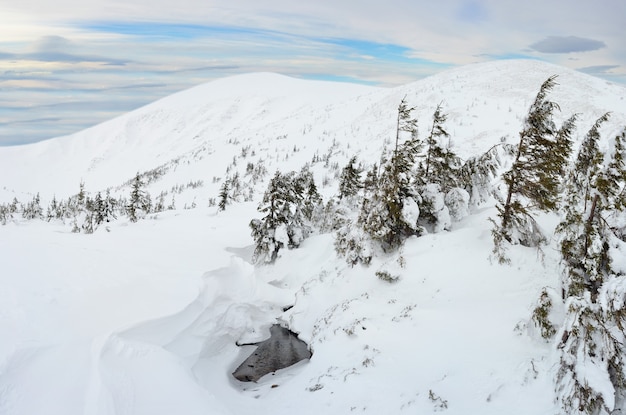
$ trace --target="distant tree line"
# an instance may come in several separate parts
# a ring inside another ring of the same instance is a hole
[[[66,199],[58,199],[54,196],[46,208],[42,207],[39,194],[35,195],[32,200],[24,204],[14,198],[10,204],[0,204],[0,223],[4,225],[9,221],[17,217],[29,220],[59,221],[68,222],[72,225],[72,232],[92,234],[100,225],[111,222],[119,217],[128,217],[131,222],[135,222],[149,214],[175,208],[173,198],[170,204],[166,205],[164,199],[165,193],[160,194],[155,203],[145,189],[145,185],[141,175],[137,173],[135,177],[130,183],[130,194],[126,197],[113,197],[109,190],[103,193],[99,191],[93,196],[86,192],[84,183],[80,183],[78,193]]]

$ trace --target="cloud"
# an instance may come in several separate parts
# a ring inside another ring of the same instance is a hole
[[[338,80],[382,86],[395,86],[414,81],[453,66],[496,59],[526,58],[540,59],[574,68],[618,82],[626,82],[626,44],[621,39],[626,2],[617,0],[606,3],[583,2],[572,8],[569,0],[497,0],[463,0],[424,2],[358,0],[302,2],[283,0],[211,0],[91,0],[86,8],[83,0],[23,0],[8,7],[0,6],[0,26],[6,30],[0,41],[0,80],[4,87],[0,102],[0,113],[10,107],[28,108],[28,119],[41,118],[40,125],[19,123],[12,126],[14,137],[46,130],[49,137],[84,128],[116,115],[132,106],[123,103],[145,104],[177,91],[221,77],[249,72],[275,72],[300,78]],[[582,27],[594,37],[548,36],[555,33],[575,33]],[[13,120],[27,117],[17,110],[5,116]],[[69,102],[103,102],[99,108]],[[66,121],[45,121],[49,118],[62,118]]]
[[[66,38],[62,36],[54,35],[50,35],[41,37],[34,45],[34,49],[38,51],[63,51],[72,48],[72,43]]]
[[[36,124],[44,122],[56,122],[63,121],[62,118],[56,117],[41,117],[43,118],[25,119],[15,120],[6,122],[2,122],[0,119],[0,126],[6,126],[24,124]]]
[[[620,65],[598,65],[594,66],[590,66],[577,69],[578,71],[597,76],[600,75],[610,75],[612,70],[620,67]]]
[[[31,60],[45,62],[85,63],[101,63],[107,65],[122,66],[128,64],[129,60],[112,59],[108,57],[101,56],[77,55],[51,51],[24,54],[20,55],[14,55],[12,59]]]
[[[460,20],[472,23],[480,23],[485,21],[489,18],[489,13],[485,6],[478,1],[467,1],[462,4],[457,13],[457,15]]]
[[[542,53],[553,53],[558,54],[567,53],[584,52],[597,50],[606,47],[605,43],[601,41],[573,36],[569,36],[565,37],[561,36],[550,36],[542,40],[531,45],[530,46],[531,49]]]
[[[29,52],[12,53],[0,51],[0,60],[21,61],[55,62],[60,63],[100,63],[106,65],[112,65],[117,66],[129,64],[130,59],[118,59],[107,56],[101,56],[81,53],[80,49],[84,49],[85,45],[76,45],[65,38],[60,36],[44,36],[32,43]]]

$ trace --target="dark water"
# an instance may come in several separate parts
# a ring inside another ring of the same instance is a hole
[[[265,375],[290,366],[300,361],[311,357],[311,353],[306,343],[298,338],[296,334],[289,330],[279,325],[273,325],[270,329],[270,339],[257,343],[257,349],[233,372],[233,376],[237,379],[244,382],[255,382]]]

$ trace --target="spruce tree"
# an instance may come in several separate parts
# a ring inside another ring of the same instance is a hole
[[[470,195],[471,204],[475,206],[487,202],[493,193],[493,188],[492,183],[499,169],[502,165],[502,161],[505,156],[511,156],[515,154],[515,147],[508,144],[497,144],[492,147],[481,155],[468,158],[461,168],[459,174],[460,186],[467,191]]]
[[[229,181],[225,180],[222,185],[220,189],[218,206],[218,210],[223,212],[226,208],[228,202],[229,196]]]
[[[104,201],[103,211],[104,213],[104,221],[109,222],[117,218],[115,212],[116,208],[119,204],[117,200],[111,196],[109,188],[107,189]]]
[[[352,197],[358,194],[363,185],[360,178],[362,171],[356,164],[356,156],[353,156],[348,163],[343,169],[340,177],[339,188],[339,199]]]
[[[9,219],[13,218],[12,217],[8,206],[4,204],[0,204],[0,224],[2,225],[6,225]]]
[[[315,220],[316,213],[323,210],[323,201],[321,196],[318,191],[317,187],[314,180],[314,176],[306,165],[295,178],[296,186],[297,187],[296,191],[301,194],[301,200],[297,206],[296,215],[302,215],[301,221],[304,227],[310,228],[310,226]],[[309,229],[305,230],[305,234],[311,233]]]
[[[508,259],[505,253],[504,243],[521,244],[525,246],[539,246],[545,239],[532,215],[534,211],[551,211],[557,208],[561,181],[571,150],[572,143],[570,137],[574,127],[576,116],[569,117],[558,130],[552,118],[554,111],[559,110],[559,105],[547,99],[547,94],[556,84],[556,76],[552,76],[543,83],[527,115],[517,148],[515,159],[511,167],[502,177],[507,188],[506,199],[497,205],[499,222],[492,220],[494,226],[492,233],[494,240],[494,254],[500,263],[506,263]]]
[[[378,184],[378,171],[379,169],[376,163],[367,171],[366,176],[363,182],[363,186],[366,195],[371,193],[377,188]]]
[[[441,189],[444,193],[454,187],[458,186],[461,162],[459,158],[451,149],[449,143],[449,133],[444,129],[444,124],[447,119],[447,115],[442,112],[442,105],[439,103],[433,115],[433,121],[430,133],[426,140],[426,155],[425,166],[417,174],[423,176],[417,178],[424,184],[433,183],[441,185]]]
[[[131,222],[137,222],[138,219],[143,217],[150,212],[150,198],[143,188],[144,185],[142,181],[139,173],[137,173],[132,183],[132,185],[129,203],[126,208]]]
[[[77,195],[77,204],[79,208],[80,208],[84,207],[85,203],[86,194],[84,188],[85,186],[83,181],[81,181],[79,187],[79,192]]]
[[[46,218],[48,222],[54,218],[58,218],[59,206],[55,195],[53,195],[53,197],[47,210],[46,217]]]
[[[425,141],[426,147],[424,165],[419,165],[415,173],[416,192],[420,194],[420,223],[435,233],[448,228],[451,224],[451,219],[448,208],[445,203],[448,192],[458,187],[461,180],[461,162],[459,157],[454,153],[450,147],[449,135],[443,126],[448,116],[441,110],[443,105],[439,104],[434,112],[432,125],[429,135]],[[454,192],[458,196],[461,189]]]
[[[100,192],[98,192],[95,197],[93,204],[93,220],[96,226],[97,226],[104,222],[106,218],[105,205],[105,201],[104,201]]]
[[[86,211],[82,226],[83,232],[86,234],[92,234],[95,230],[97,226],[95,222],[96,220],[95,218],[96,212],[92,211]]]
[[[16,213],[17,213],[19,204],[20,204],[16,197],[14,197],[10,205],[9,206],[9,211],[11,214]]]
[[[153,210],[155,213],[159,213],[164,211],[165,209],[165,198],[166,194],[163,190],[156,199]]]
[[[560,237],[562,290],[566,313],[558,347],[560,355],[560,364],[556,379],[558,401],[565,413],[586,413],[590,414],[611,413],[615,408],[616,400],[626,392],[626,351],[625,345],[626,309],[626,276],[616,270],[613,265],[615,254],[626,249],[624,241],[620,240],[610,222],[611,216],[625,209],[621,199],[626,183],[623,162],[623,150],[620,136],[615,139],[614,150],[608,163],[599,148],[599,128],[607,120],[609,114],[600,117],[585,136],[567,183],[563,220],[556,229]]]
[[[277,259],[279,250],[283,248],[297,248],[311,233],[311,222],[315,206],[321,206],[321,198],[318,193],[311,173],[305,168],[299,175],[294,172],[283,174],[277,171],[271,180],[259,206],[258,211],[266,215],[261,219],[254,219],[250,222],[250,226],[255,244],[254,261],[260,263],[272,263]]]
[[[626,140],[626,129],[625,129],[614,138],[612,156],[605,172],[606,187],[610,189],[608,198],[605,203],[610,206],[616,211],[623,211],[626,207],[626,188],[620,187],[622,183],[626,182],[626,166],[624,160],[624,155],[625,151],[624,144],[624,140]]]
[[[23,208],[22,213],[23,218],[28,220],[37,219],[41,219],[43,216],[43,211],[40,204],[40,196],[38,192],[28,204]]]
[[[422,146],[421,142],[417,136],[417,120],[411,117],[411,112],[415,109],[408,106],[404,98],[398,108],[395,146],[390,159],[381,161],[382,170],[373,193],[365,198],[362,205],[358,223],[372,239],[378,241],[383,250],[388,251],[398,248],[406,238],[420,233],[416,223],[419,212],[415,198],[418,197],[413,190],[412,176],[411,172]],[[401,143],[401,132],[409,133],[409,137]]]
[[[599,270],[595,267],[591,270],[586,269],[590,264],[587,260],[592,240],[599,236],[600,230],[597,226],[603,223],[596,220],[598,211],[602,210],[602,206],[598,205],[601,190],[606,190],[602,168],[604,156],[599,149],[598,142],[600,138],[599,128],[608,118],[610,114],[605,114],[597,120],[584,138],[568,180],[565,195],[564,218],[557,228],[557,233],[561,235],[561,252],[566,268],[566,278],[564,282],[564,297],[574,295],[582,295],[584,290],[591,288],[592,280],[600,276],[594,275]],[[594,297],[598,291],[593,289]]]

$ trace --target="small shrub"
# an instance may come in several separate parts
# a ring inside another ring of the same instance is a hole
[[[394,283],[398,281],[399,280],[399,276],[395,275],[396,276],[392,276],[388,271],[376,271],[375,274],[377,277],[383,281],[390,283]]]
[[[549,340],[556,334],[556,328],[550,321],[549,317],[552,306],[552,301],[545,287],[543,288],[538,301],[537,305],[533,311],[531,318],[535,325],[540,331],[541,335],[544,339]]]

